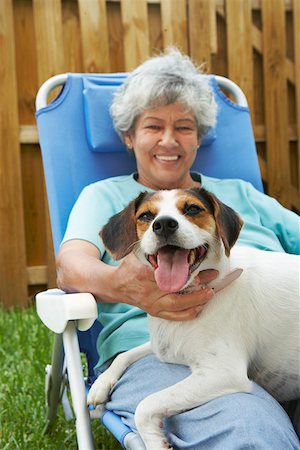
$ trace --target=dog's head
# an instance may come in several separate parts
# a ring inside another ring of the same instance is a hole
[[[229,207],[221,202],[211,193],[202,188],[198,189],[181,190],[177,189],[141,194],[119,213],[113,216],[100,232],[104,245],[115,260],[119,260],[133,251],[140,260],[151,265],[155,272],[155,278],[160,289],[169,292],[177,292],[185,288],[200,271],[209,268],[220,269],[237,239],[243,223],[239,216]]]

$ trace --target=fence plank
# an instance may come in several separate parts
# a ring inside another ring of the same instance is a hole
[[[297,123],[296,121],[297,128],[298,146],[297,144],[298,154],[298,191],[300,188],[300,128],[300,31],[299,33],[300,27],[300,0],[294,0],[293,6],[294,28],[294,56],[295,78],[296,104]]]
[[[40,84],[53,75],[64,72],[64,56],[63,43],[62,20],[62,12],[60,0],[53,0],[50,2],[45,2],[42,0],[33,0],[33,5],[35,24],[36,40],[37,44],[38,78]],[[47,202],[45,202],[46,222],[47,250],[48,286],[56,286],[56,275],[52,236]]]
[[[211,52],[212,54],[216,54],[218,50],[217,28],[217,7],[216,0],[211,0],[209,3],[209,9],[210,19],[209,17],[210,23],[210,38]]]
[[[32,7],[31,2],[19,1],[14,3],[14,26],[15,42],[16,64],[17,76],[18,94],[19,116],[20,124],[32,125],[35,124],[35,119],[34,115],[35,109],[35,104],[34,99],[38,87],[36,59],[34,25]]]
[[[186,0],[162,0],[161,5],[162,26],[163,30],[163,43],[165,48],[169,46],[177,46],[184,53],[188,53],[188,40],[187,21]]]
[[[47,267],[44,265],[38,265],[31,267],[32,266],[27,267],[27,275],[28,285],[30,286],[39,285],[43,285],[47,284],[48,280],[47,279]]]
[[[80,16],[80,21],[82,38],[83,54],[83,67],[85,72],[109,72],[110,70],[109,48],[108,41],[108,31],[106,7],[106,0],[78,0]]]
[[[0,48],[1,60],[0,83],[0,163],[0,229],[1,241],[0,264],[0,302],[7,306],[11,306],[17,304],[23,306],[27,304],[26,252],[25,247],[25,234],[22,195],[20,149],[18,138],[18,107],[16,74],[12,2],[11,0],[2,0],[0,4]]]
[[[120,2],[107,2],[107,11],[109,42],[110,54],[110,58],[111,68],[112,72],[119,72],[123,71],[125,66],[124,61],[123,35],[123,29],[121,15],[121,7]]]
[[[189,24],[190,55],[196,63],[201,64],[205,63],[209,73],[211,69],[211,5],[215,6],[214,3],[209,0],[189,0],[189,18],[188,16]]]
[[[148,57],[150,53],[149,26],[148,23],[147,0],[121,0],[121,12],[124,37],[123,35],[124,47],[124,56],[125,70],[127,71],[131,70]]]
[[[64,68],[63,40],[62,25],[62,13],[60,0],[53,0],[45,2],[44,0],[33,0],[33,7],[35,23],[37,57],[38,65],[38,76],[39,84],[43,83],[48,78],[59,73],[63,72]]]
[[[160,13],[160,4],[148,4],[149,29],[150,43],[150,48],[153,49],[154,53],[158,53],[158,51],[161,51],[163,47],[162,36],[161,14]]]
[[[44,176],[39,147],[33,144],[28,143],[22,146],[22,169],[23,199],[24,211],[27,218],[25,226],[26,241],[27,265],[31,266],[43,264],[47,256],[47,239],[45,231],[46,229],[45,218],[46,220],[45,207]]]
[[[263,31],[264,65],[265,105],[266,117],[268,168],[268,191],[270,195],[276,197],[285,206],[290,207],[290,203],[287,188],[290,184],[289,159],[288,134],[288,122],[287,103],[285,59],[286,55],[285,40],[285,9],[284,0],[263,0],[262,5]]]
[[[227,43],[228,65],[228,74],[229,78],[236,82],[244,91],[248,100],[249,105],[251,112],[253,109],[252,101],[253,97],[253,74],[252,51],[252,38],[251,33],[252,29],[251,18],[251,0],[226,0],[227,26]]]
[[[27,1],[22,0],[14,3],[14,23],[16,62],[18,93],[19,117],[19,141],[21,145],[21,161],[23,196],[23,205],[25,220],[26,257],[27,265],[32,266],[38,263],[44,263],[46,259],[46,237],[44,203],[44,193],[43,188],[44,184],[40,153],[38,147],[31,144],[38,144],[38,136],[35,124],[35,98],[38,87],[37,63],[36,58],[34,22],[32,3]]]
[[[79,13],[77,5],[73,0],[64,0],[62,4],[62,16],[63,30],[64,52],[64,64],[66,72],[83,72],[82,42],[79,38],[81,31]]]
[[[39,140],[37,126],[33,125],[23,125],[19,127],[19,142],[22,144],[38,144]]]

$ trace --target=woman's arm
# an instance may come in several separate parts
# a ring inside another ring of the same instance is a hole
[[[298,255],[300,254],[300,223],[299,216],[292,211],[285,208],[275,199],[258,191],[249,183],[247,185],[247,194],[250,202],[259,214],[262,225],[274,232],[279,240],[285,252]]]
[[[183,295],[171,294],[160,291],[156,284],[152,269],[142,264],[132,253],[124,258],[119,266],[110,266],[101,261],[99,250],[92,244],[86,241],[74,239],[66,242],[62,245],[57,258],[57,286],[67,292],[91,292],[97,300],[114,303],[125,303],[139,307],[151,315],[165,319],[182,321],[195,318],[203,308],[206,303],[213,297],[213,290],[209,288]],[[199,276],[199,283],[208,283],[218,276],[216,271],[203,271]]]

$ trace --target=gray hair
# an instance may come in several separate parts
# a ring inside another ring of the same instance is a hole
[[[169,48],[166,53],[152,57],[147,60],[131,72],[125,82],[119,87],[114,95],[110,111],[115,129],[123,140],[125,133],[134,131],[136,120],[146,109],[177,103],[183,104],[194,114],[197,124],[199,137],[205,135],[210,128],[214,127],[216,120],[217,107],[212,90],[207,79],[199,68],[195,66],[189,57],[181,54],[176,48]]]

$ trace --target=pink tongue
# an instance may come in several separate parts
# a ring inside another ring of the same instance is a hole
[[[187,280],[189,270],[189,266],[188,261],[189,250],[172,247],[167,246],[162,248],[158,252],[158,260],[159,264],[157,268],[154,273],[156,282],[159,288],[164,291],[169,292],[176,292],[180,291],[183,287]]]

